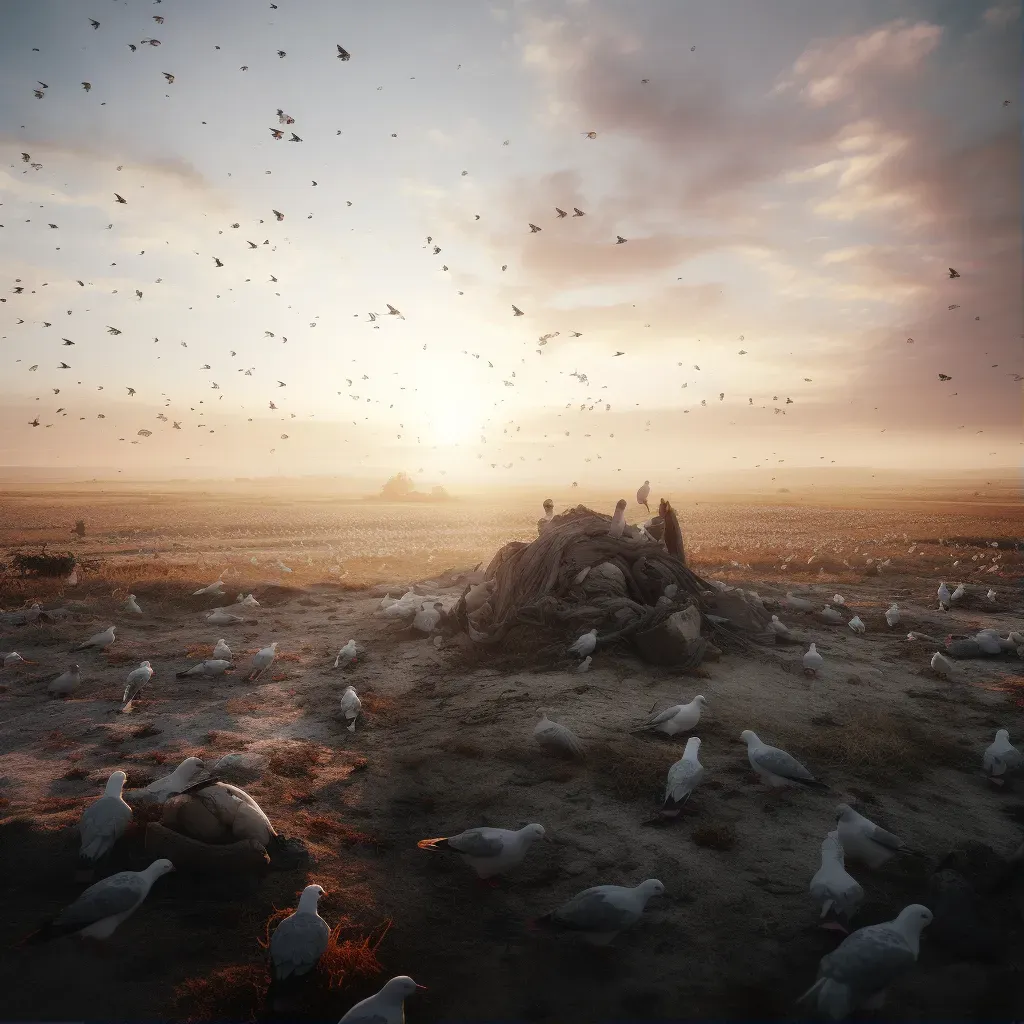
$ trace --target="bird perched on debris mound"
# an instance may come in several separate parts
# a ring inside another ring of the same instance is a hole
[[[650,480],[645,480],[643,485],[636,492],[637,503],[643,505],[649,513],[648,499],[650,494]]]
[[[669,554],[673,555],[685,564],[685,554],[682,536],[677,515],[669,502],[662,498],[659,505],[659,515],[662,519],[664,524],[664,538]]]

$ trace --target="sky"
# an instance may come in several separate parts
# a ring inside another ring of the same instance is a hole
[[[1022,343],[1020,4],[953,0],[820,0],[411,2],[135,0],[37,0],[6,11],[0,58],[0,466],[113,467],[124,473],[388,475],[403,469],[419,480],[461,485],[684,480],[701,471],[816,466],[987,468],[1020,466]]]

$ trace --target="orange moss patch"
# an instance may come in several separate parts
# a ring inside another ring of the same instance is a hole
[[[69,748],[77,745],[77,741],[67,736],[60,730],[53,730],[44,737],[42,743],[43,749],[50,752]]]
[[[303,812],[296,816],[295,821],[296,827],[312,839],[338,838],[343,845],[366,844],[374,844],[374,839],[370,836],[329,815]]]
[[[235,714],[250,714],[265,709],[265,703],[243,698],[236,698],[226,702],[225,709],[228,713]]]
[[[360,698],[363,712],[368,714],[379,720],[381,724],[387,725],[396,723],[399,712],[399,705],[394,699],[373,693],[360,694]]]
[[[329,749],[308,741],[300,741],[278,749],[268,759],[268,768],[278,775],[293,778],[308,778],[313,775],[316,769],[329,759],[330,755]]]
[[[278,653],[275,659],[279,662],[301,663],[302,661],[301,656],[297,653],[288,652],[286,653]]]
[[[248,964],[219,968],[200,978],[189,978],[177,986],[174,993],[175,1002],[184,1015],[182,1019],[189,1023],[213,1020],[245,1021],[254,1019],[263,999],[269,980],[269,975],[265,964]]]

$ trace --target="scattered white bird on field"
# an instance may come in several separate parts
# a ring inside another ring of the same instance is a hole
[[[90,869],[111,851],[132,818],[132,811],[121,795],[127,776],[123,771],[114,771],[106,783],[104,794],[85,809],[79,823],[81,841],[79,855],[79,867],[85,869]]]
[[[824,658],[817,652],[815,643],[811,643],[809,649],[803,656],[802,662],[805,674],[813,677],[824,665]]]
[[[454,836],[420,840],[417,844],[420,849],[436,851],[443,850],[456,854],[484,880],[505,873],[521,864],[534,841],[545,837],[545,831],[542,825],[533,822],[516,831],[489,827],[472,828]]]
[[[894,601],[890,606],[885,613],[885,618],[889,627],[892,628],[899,624],[900,620],[900,611],[898,606]]]
[[[830,605],[826,603],[819,615],[825,621],[831,624],[839,624],[843,623],[843,616]]]
[[[340,702],[340,706],[342,714],[348,723],[347,728],[349,732],[355,732],[357,718],[361,710],[361,702],[354,687],[348,684],[342,694]]]
[[[778,616],[773,614],[767,627],[777,636],[787,639],[792,638],[793,635],[788,627],[779,620]]]
[[[948,611],[951,601],[951,595],[946,583],[942,580],[937,590],[937,595],[940,609]]]
[[[650,480],[645,480],[643,485],[637,490],[636,494],[637,504],[642,505],[650,512],[648,501],[650,493]]]
[[[584,660],[577,665],[575,671],[578,673],[583,673],[589,671],[592,663],[592,656],[588,655]]]
[[[79,666],[76,662],[70,666],[67,670],[50,682],[48,692],[53,696],[65,696],[77,690],[81,684],[81,676]]]
[[[931,911],[922,905],[915,904],[905,907],[893,921],[861,928],[850,935],[832,952],[821,958],[817,981],[798,999],[798,1004],[812,1004],[817,1011],[833,1020],[843,1020],[859,1008],[878,1009],[883,1005],[886,991],[890,984],[914,965],[918,958],[921,932],[933,920]]]
[[[951,661],[942,655],[940,652],[936,651],[931,658],[930,665],[933,671],[947,679],[951,678],[954,671],[954,667]]]
[[[380,610],[385,617],[399,619],[411,619],[423,603],[423,598],[411,589],[398,600],[386,605],[382,604]]]
[[[171,797],[181,792],[197,781],[205,769],[204,763],[200,757],[191,756],[186,758],[169,774],[151,783],[138,793],[139,797],[146,801],[162,803]]]
[[[258,651],[253,657],[252,666],[248,677],[248,681],[253,681],[259,677],[274,661],[276,657],[278,642],[273,642],[268,646]]]
[[[221,659],[231,661],[233,656],[229,646],[222,637],[217,642],[212,653],[212,659],[216,660]]]
[[[828,789],[827,785],[819,781],[799,762],[785,751],[763,743],[752,730],[744,730],[740,736],[740,740],[746,743],[749,763],[756,773],[771,787],[777,789],[787,786],[803,786],[820,789]]]
[[[378,993],[354,1005],[341,1019],[340,1024],[405,1024],[404,1000],[414,994],[417,989],[426,988],[414,982],[412,978],[407,976],[398,976],[389,980]]]
[[[855,615],[849,622],[848,625],[855,633],[862,634],[866,632],[866,626],[859,616]]]
[[[699,722],[702,711],[707,702],[703,695],[697,695],[688,703],[674,705],[659,713],[638,729],[637,732],[652,730],[671,736],[694,729]]]
[[[86,938],[106,939],[143,903],[155,881],[160,877],[175,870],[171,860],[161,859],[155,861],[142,871],[124,871],[116,873],[90,886],[71,904],[28,940],[35,943],[46,941],[62,936],[77,933]]]
[[[236,605],[244,607],[260,607],[258,600],[250,593],[246,595],[239,593],[236,599]]]
[[[837,593],[833,597],[831,603],[836,606],[841,606],[845,605],[845,600],[843,596]]]
[[[950,596],[950,602],[955,603],[962,599],[966,593],[966,589],[964,583],[960,582]]]
[[[592,654],[595,651],[597,642],[597,629],[593,628],[579,637],[569,648],[569,652],[582,658]]]
[[[898,853],[908,854],[912,852],[903,841],[886,830],[881,828],[846,804],[839,804],[836,808],[837,832],[846,856],[864,863],[870,868],[877,869]]]
[[[784,606],[794,611],[807,612],[811,611],[814,607],[811,601],[805,599],[794,595],[788,591],[782,602]]]
[[[982,653],[988,655],[999,655],[1003,649],[1003,641],[995,631],[980,631],[974,638]],[[1013,645],[1006,641],[1008,648]]]
[[[985,751],[983,761],[984,770],[990,781],[997,785],[1003,786],[1007,774],[1014,771],[1024,763],[1024,755],[1010,743],[1008,730],[1000,729],[996,732],[994,740]]]
[[[93,648],[105,651],[115,640],[115,626],[111,625],[104,631],[94,635],[78,646],[71,648],[72,652]]]
[[[595,945],[607,945],[622,931],[634,925],[640,920],[648,900],[664,893],[664,885],[657,879],[648,879],[634,887],[600,885],[586,889],[555,910],[537,919],[537,924],[578,933],[588,942]]]
[[[619,499],[616,505],[614,513],[608,531],[608,535],[614,538],[621,538],[625,527],[625,511],[627,503],[624,499]]]
[[[357,645],[354,639],[350,639],[339,651],[334,663],[334,668],[344,668],[353,663],[356,659],[358,655]]]
[[[207,659],[186,670],[176,673],[176,678],[183,678],[191,676],[200,676],[213,677],[223,675],[227,671],[234,668],[234,664],[228,659]]]
[[[996,602],[997,596],[995,590],[990,588],[986,595],[986,599],[990,602]]]
[[[844,851],[837,830],[829,833],[821,845],[821,865],[811,880],[810,893],[816,905],[821,907],[821,919],[832,918],[823,927],[846,932],[848,924],[864,900],[864,891],[858,882],[845,871]]]
[[[443,618],[443,605],[440,601],[431,603],[424,603],[416,613],[413,619],[412,626],[419,631],[428,634],[439,626]]]
[[[219,596],[223,596],[223,581],[220,579],[211,584],[194,592],[192,596],[208,595]]]
[[[240,623],[244,621],[244,617],[227,612],[222,609],[216,609],[206,615],[206,621],[213,625],[227,625]]]
[[[704,776],[704,769],[699,760],[700,738],[690,737],[687,741],[682,757],[669,768],[661,813],[665,817],[677,817],[685,804],[702,781]]]
[[[582,745],[577,735],[565,726],[550,720],[547,715],[546,711],[541,711],[541,718],[533,732],[534,739],[545,750],[550,753],[582,759],[585,755]]]
[[[142,610],[138,603],[135,594],[129,594],[124,605],[126,611],[135,614],[142,614]]]
[[[279,982],[294,976],[298,977],[309,973],[315,966],[327,948],[331,930],[326,922],[318,915],[318,900],[325,891],[319,884],[311,884],[304,888],[295,911],[281,921],[271,937],[269,947],[273,980]]]
[[[148,660],[143,662],[128,674],[122,700],[122,712],[127,711],[131,703],[141,692],[144,686],[149,682],[153,675],[151,664]]]
[[[8,653],[1,655],[3,663],[3,668],[10,668],[20,664],[27,663],[23,657],[18,652],[13,651]]]

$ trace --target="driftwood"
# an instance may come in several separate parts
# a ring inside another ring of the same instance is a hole
[[[147,825],[145,836],[145,850],[153,859],[164,858],[170,859],[178,870],[194,872],[198,874],[236,874],[259,873],[267,870],[271,862],[265,847],[252,838],[228,844],[212,844],[193,839],[156,822]]]

